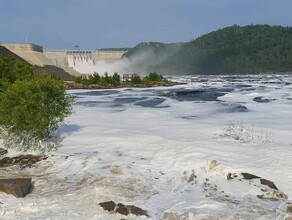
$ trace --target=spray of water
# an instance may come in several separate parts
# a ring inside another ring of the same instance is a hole
[[[155,71],[154,66],[162,62],[177,51],[179,47],[170,50],[168,49],[157,49],[161,44],[157,44],[153,49],[153,42],[152,44],[132,53],[130,56],[123,56],[120,59],[112,61],[102,61],[94,62],[91,56],[85,54],[78,57],[77,58],[72,55],[68,55],[68,65],[83,74],[92,74],[96,72],[102,75],[106,72],[110,75],[112,75],[116,72],[119,74],[131,74],[136,73],[142,75],[148,74],[151,71]]]

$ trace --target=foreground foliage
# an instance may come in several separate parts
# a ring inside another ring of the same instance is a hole
[[[52,132],[56,130],[65,117],[71,113],[71,97],[66,96],[66,92],[63,88],[62,82],[47,75],[41,75],[34,78],[34,80],[26,80],[22,81],[18,80],[10,86],[9,86],[7,90],[1,94],[0,109],[1,109],[0,120],[0,124],[4,127],[9,128],[10,133],[14,133],[16,135],[20,135],[24,132],[30,133],[34,136],[42,138],[48,138]]]
[[[9,86],[10,85],[17,80],[23,80],[27,79],[29,80],[33,78],[33,74],[32,71],[29,66],[22,62],[14,59],[10,57],[6,57],[0,56],[0,92],[2,92],[6,90]]]
[[[64,121],[65,117],[69,116],[72,112],[72,106],[73,98],[67,94],[63,82],[48,74],[40,74],[34,75],[29,67],[22,63],[16,62],[12,59],[0,57],[0,84],[1,88],[0,97],[0,130],[1,136],[4,140],[4,145],[8,148],[15,147],[20,150],[27,150],[29,149],[46,151],[55,148],[57,142],[51,142],[53,134]]]

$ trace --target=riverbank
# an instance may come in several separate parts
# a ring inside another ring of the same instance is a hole
[[[138,88],[142,88],[161,87],[166,87],[178,85],[185,84],[185,83],[170,81],[151,82],[148,84],[133,84],[129,82],[122,82],[121,84],[117,85],[112,85],[110,84],[105,86],[96,84],[90,85],[79,84],[71,81],[64,81],[64,84],[68,90],[75,89],[108,89],[127,88],[132,88],[130,87]]]

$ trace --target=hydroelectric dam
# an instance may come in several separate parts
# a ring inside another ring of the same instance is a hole
[[[90,50],[51,50],[43,49],[43,47],[35,44],[1,44],[9,50],[25,60],[29,63],[33,65],[40,66],[53,65],[59,67],[63,69],[67,72],[72,75],[79,76],[83,74],[93,74],[95,71],[103,75],[105,70],[104,66],[109,66],[114,62],[120,60],[122,56],[127,50],[112,49]]]
[[[101,66],[105,64],[109,65],[115,61],[119,60],[126,51],[122,50],[44,50],[44,55],[54,63],[52,64],[62,68],[72,68],[81,73],[82,74],[91,74],[97,72],[102,69]],[[103,74],[103,72],[100,73]]]

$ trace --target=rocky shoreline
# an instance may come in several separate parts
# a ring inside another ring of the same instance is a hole
[[[288,196],[279,190],[275,183],[272,181],[253,174],[241,172],[243,173],[226,173],[226,181],[238,182],[239,185],[241,181],[247,181],[252,187],[261,188],[262,194],[255,196],[259,199],[266,201],[277,201],[281,200],[285,202],[285,211],[288,217],[284,219],[291,219],[292,207],[288,200]],[[24,178],[21,175],[20,177],[10,178],[0,178],[0,191],[11,195],[17,198],[22,198],[33,191],[34,183],[36,180],[32,181],[32,176],[28,176]],[[0,168],[4,169],[11,166],[18,166],[20,170],[33,168],[37,163],[47,159],[47,156],[33,155],[28,154],[11,157],[7,156],[8,150],[0,148]],[[148,211],[132,204],[125,204],[108,200],[97,204],[110,213],[118,213],[124,216],[133,215],[151,218],[151,217]],[[223,191],[214,183],[208,178],[206,178],[202,186],[205,193],[206,193],[206,197],[216,196],[217,191],[218,192],[226,197],[225,199],[232,201],[232,199],[227,193],[225,196],[225,190]],[[195,185],[199,184],[198,180],[199,176],[194,169],[189,176],[185,172],[185,178],[181,179],[186,181],[187,184]],[[209,172],[215,172],[221,167],[214,159],[208,165]],[[165,212],[164,215],[164,219],[170,219],[168,216],[174,214]],[[237,205],[240,202],[234,199],[234,201]],[[66,159],[71,156],[66,156]],[[180,219],[179,217],[173,219]]]

